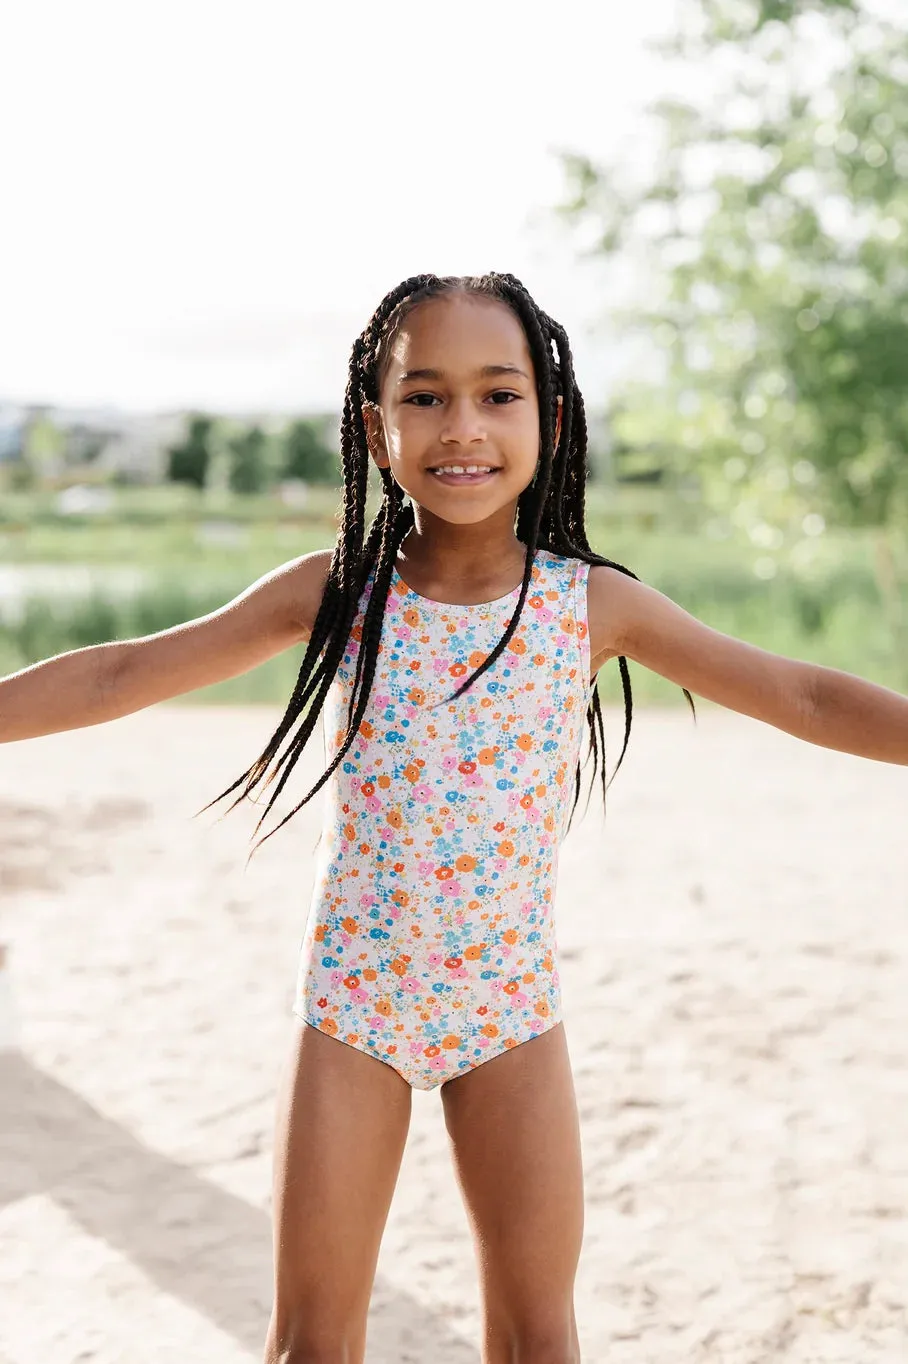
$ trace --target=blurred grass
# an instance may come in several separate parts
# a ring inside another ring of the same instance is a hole
[[[120,491],[109,516],[59,516],[52,497],[7,497],[0,512],[0,563],[28,566],[93,565],[100,569],[140,568],[148,574],[148,586],[130,595],[106,593],[101,587],[81,596],[28,598],[21,616],[0,626],[0,675],[60,652],[99,642],[147,635],[218,608],[265,572],[292,557],[333,543],[338,492],[314,488],[304,510],[285,508],[272,497],[240,498],[169,488]],[[625,565],[710,626],[780,653],[852,671],[888,686],[900,687],[900,666],[875,579],[871,540],[860,533],[826,532],[796,564],[776,556],[776,576],[764,582],[754,569],[767,555],[745,542],[710,538],[696,522],[696,510],[674,507],[669,519],[648,490],[591,490],[587,505],[590,542],[600,554]],[[292,689],[304,650],[288,652],[250,673],[185,697],[195,703],[284,703]],[[636,701],[643,703],[684,704],[680,689],[644,669],[630,665]],[[599,674],[602,701],[612,703],[621,696],[617,665],[613,661]]]

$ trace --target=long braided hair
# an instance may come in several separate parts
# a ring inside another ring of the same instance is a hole
[[[378,469],[384,486],[381,506],[364,534],[369,456],[363,404],[378,405],[383,366],[405,317],[419,303],[452,292],[474,293],[500,302],[511,309],[526,332],[536,376],[540,426],[540,455],[535,477],[518,498],[516,536],[528,548],[517,608],[496,647],[447,701],[455,700],[497,661],[517,627],[528,591],[537,548],[610,567],[636,579],[631,570],[593,552],[588,542],[584,519],[587,460],[587,429],[583,399],[575,381],[568,338],[563,328],[539,308],[522,283],[512,274],[492,273],[478,277],[419,275],[407,278],[384,297],[352,348],[340,435],[343,481],[340,529],[327,575],[323,596],[286,712],[258,760],[205,809],[243,788],[228,809],[233,809],[262,783],[275,788],[255,829],[259,830],[285,785],[314,728],[346,648],[369,574],[374,569],[373,585],[364,616],[345,736],[331,763],[313,787],[265,837],[270,837],[314,796],[339,765],[355,740],[371,692],[387,599],[399,545],[414,524],[414,513],[388,468]],[[594,757],[589,793],[601,764],[603,798],[626,753],[632,720],[632,695],[626,658],[618,657],[625,707],[624,743],[611,779],[606,780],[604,734],[598,690],[594,688],[587,713],[589,748],[583,764],[578,760],[569,827],[579,798],[582,768]],[[562,397],[562,423],[557,455],[553,449],[558,397]]]

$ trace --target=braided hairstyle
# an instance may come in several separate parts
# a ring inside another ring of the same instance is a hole
[[[583,399],[575,381],[568,338],[563,328],[540,309],[521,282],[512,274],[492,273],[478,277],[419,275],[408,278],[385,296],[352,348],[340,435],[343,483],[339,533],[328,570],[323,596],[295,685],[283,717],[258,760],[205,809],[243,788],[228,809],[233,809],[261,783],[276,785],[255,832],[267,817],[311,735],[345,651],[369,574],[374,569],[373,585],[364,616],[344,739],[331,763],[315,785],[266,837],[278,831],[326,782],[353,744],[366,708],[373,681],[387,599],[399,545],[414,524],[414,513],[388,468],[378,469],[384,486],[382,504],[364,535],[364,522],[370,457],[363,411],[364,403],[377,405],[384,364],[406,315],[419,303],[453,292],[476,294],[501,302],[514,313],[526,332],[536,376],[540,423],[540,456],[535,477],[518,498],[516,536],[528,547],[517,608],[496,647],[447,701],[460,697],[498,659],[516,630],[527,595],[537,548],[615,569],[636,579],[630,570],[591,551],[584,522],[587,463],[587,429]],[[590,793],[601,759],[603,802],[610,780],[606,780],[603,724],[598,690],[594,690],[587,714],[590,744],[583,765],[578,761],[569,827],[579,798],[582,767],[594,756]],[[624,743],[612,779],[624,758],[631,729],[632,695],[626,658],[618,657],[625,709]],[[562,424],[557,455],[553,448],[558,396],[562,397]]]

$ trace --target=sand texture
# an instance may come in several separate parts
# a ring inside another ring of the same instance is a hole
[[[685,712],[642,711],[603,826],[599,798],[564,842],[557,903],[566,1025],[582,1118],[587,1217],[576,1304],[586,1364],[769,1364],[906,1364],[908,1332],[908,770],[814,748],[758,724],[703,706],[697,729]],[[321,816],[320,796],[244,870],[250,814],[190,816],[257,755],[275,720],[274,710],[163,707],[103,727],[0,748],[0,940],[9,950],[2,982],[21,1018],[20,1044],[0,1055],[0,1355],[3,1364],[247,1364],[260,1359],[270,1302],[270,1169],[274,1096],[292,1025],[289,1010]],[[472,1250],[436,1092],[415,1092],[411,1134],[382,1249],[370,1316],[369,1364],[478,1364],[478,1295]],[[310,781],[320,773],[321,744],[303,759]],[[613,762],[621,724],[612,714],[608,725]]]

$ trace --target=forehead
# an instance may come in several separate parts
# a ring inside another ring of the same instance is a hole
[[[404,318],[389,354],[386,378],[393,381],[395,374],[410,368],[433,368],[456,374],[470,372],[488,364],[516,364],[532,375],[532,363],[528,342],[521,323],[509,307],[497,300],[477,295],[454,293],[421,302]]]

